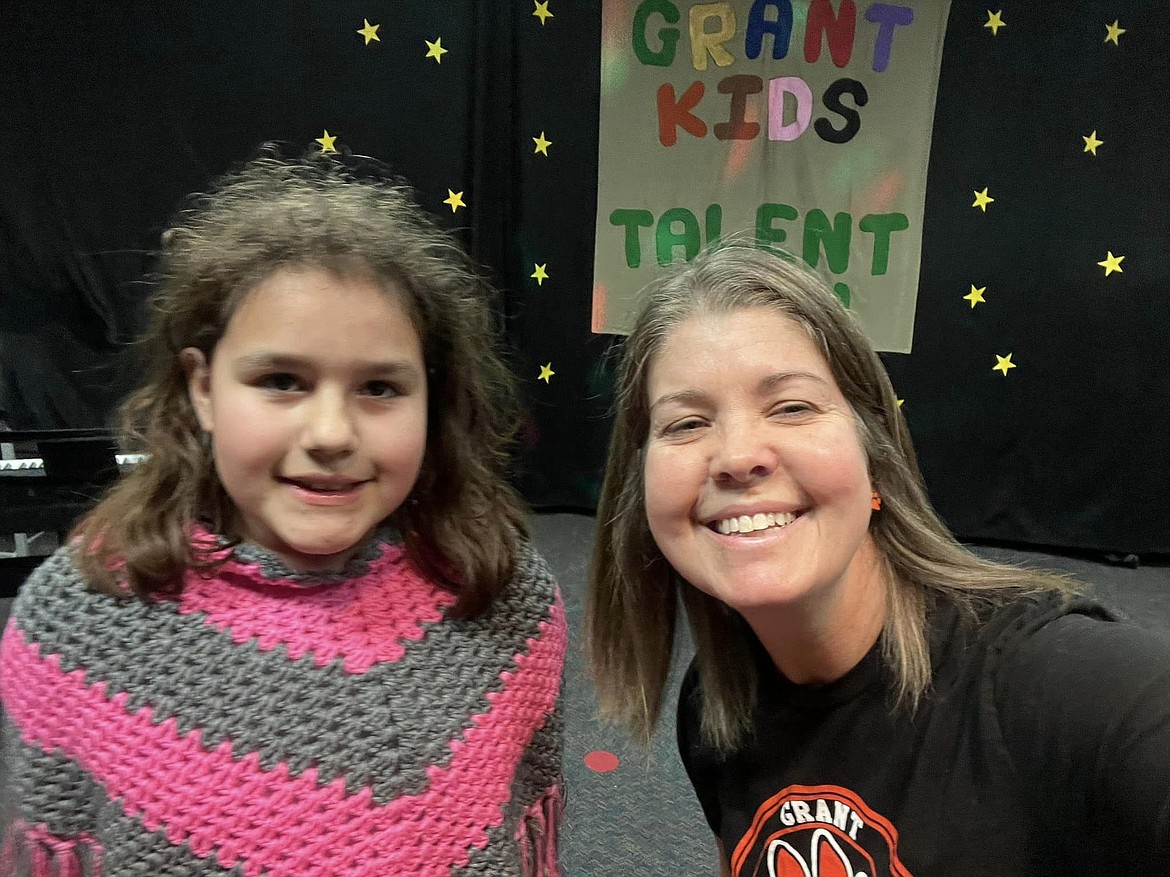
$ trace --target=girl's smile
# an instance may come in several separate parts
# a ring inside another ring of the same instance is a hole
[[[287,485],[294,493],[300,501],[313,505],[328,506],[339,506],[358,500],[359,492],[366,481],[339,481],[328,479],[291,479],[281,478],[277,480]]]

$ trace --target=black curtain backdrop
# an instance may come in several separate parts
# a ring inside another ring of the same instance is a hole
[[[460,235],[500,288],[500,320],[528,404],[516,477],[535,507],[594,508],[610,425],[610,337],[590,333],[599,89],[600,0],[448,0],[433,2],[162,3],[8,3],[0,33],[0,131],[9,161],[0,178],[0,416],[17,429],[102,426],[136,376],[125,346],[140,332],[152,250],[178,200],[274,139],[308,150],[328,131],[340,150],[379,157],[414,184],[420,201]],[[1164,46],[1170,11],[1162,2],[1023,4],[1002,10],[1003,28],[992,34],[986,5],[957,0],[951,6],[933,136],[914,350],[884,358],[913,431],[934,504],[961,537],[1100,551],[1170,554],[1165,497],[1170,480],[1170,245],[1167,99],[1170,77]],[[984,212],[972,207],[974,191],[986,188],[995,201]],[[1106,253],[1125,257],[1120,272],[1105,274]],[[1010,352],[1015,368],[1003,375],[992,367]],[[973,285],[985,289],[981,305],[963,299]],[[1124,30],[1115,44],[1104,39],[1115,19]],[[1095,156],[1084,151],[1090,131],[1102,142]],[[366,21],[377,26],[377,40],[358,34]]]

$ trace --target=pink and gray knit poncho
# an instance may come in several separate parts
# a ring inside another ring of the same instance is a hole
[[[558,701],[566,642],[565,610],[547,567],[530,547],[523,547],[514,580],[487,614],[469,621],[444,617],[454,598],[417,573],[393,536],[382,536],[340,574],[312,577],[292,574],[275,556],[241,545],[212,579],[190,575],[178,597],[122,600],[91,592],[80,579],[67,548],[50,557],[22,587],[0,646],[0,693],[6,713],[7,831],[0,857],[0,874],[127,877],[169,875],[327,875],[557,876],[556,827],[561,807],[561,725]]]

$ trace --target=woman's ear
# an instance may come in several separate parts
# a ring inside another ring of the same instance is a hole
[[[194,347],[186,347],[179,354],[180,363],[187,377],[188,396],[201,428],[208,433],[213,432],[214,428],[211,399],[210,370],[206,357],[202,351]]]

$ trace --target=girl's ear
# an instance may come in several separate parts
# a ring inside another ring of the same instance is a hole
[[[188,347],[179,352],[180,363],[187,377],[187,386],[189,398],[201,428],[208,433],[213,432],[214,428],[211,400],[210,371],[205,354],[195,347]]]

